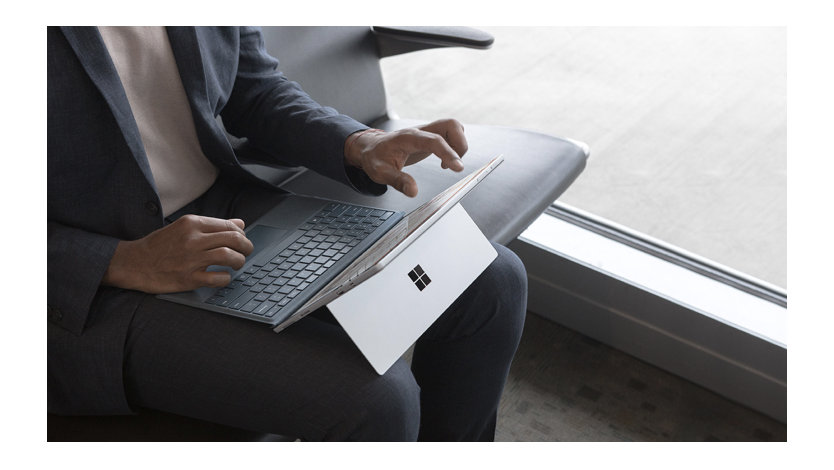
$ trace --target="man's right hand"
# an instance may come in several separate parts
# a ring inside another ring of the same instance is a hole
[[[157,230],[142,238],[134,241],[120,241],[101,284],[157,294],[186,291],[205,286],[221,287],[226,285],[232,280],[228,272],[207,272],[206,268],[211,265],[227,266],[236,270],[243,267],[246,256],[252,253],[253,245],[246,237],[244,231],[245,223],[239,219],[228,220],[192,215],[185,215],[169,225]]]

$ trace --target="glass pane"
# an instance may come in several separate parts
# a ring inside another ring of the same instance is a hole
[[[497,38],[492,49],[483,51],[455,48],[428,50],[382,60],[391,109],[403,117],[431,120],[442,117],[455,117],[463,122],[521,127],[587,142],[592,152],[586,170],[560,200],[786,289],[786,33],[784,28],[484,28]]]

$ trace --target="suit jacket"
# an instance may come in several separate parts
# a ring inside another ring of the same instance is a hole
[[[48,27],[48,39],[48,364],[49,410],[56,413],[129,413],[121,379],[122,349],[133,311],[143,295],[99,286],[119,240],[139,239],[164,225],[161,207],[145,152],[121,82],[96,27]],[[168,27],[167,32],[194,119],[198,138],[206,157],[224,173],[267,185],[245,169],[225,133],[247,138],[260,161],[300,164],[364,192],[381,193],[385,188],[370,181],[362,172],[344,167],[343,146],[348,135],[367,126],[313,101],[300,87],[277,71],[278,61],[267,54],[259,28],[216,28]],[[107,305],[107,312],[99,312],[95,305]]]

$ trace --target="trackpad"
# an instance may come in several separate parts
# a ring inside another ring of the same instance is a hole
[[[254,249],[252,253],[248,258],[251,259],[257,256],[261,250],[282,239],[289,234],[290,230],[281,229],[264,225],[256,225],[246,233],[247,238],[253,243]]]
[[[254,249],[252,253],[247,257],[247,261],[253,259],[265,248],[281,240],[289,234],[290,230],[281,229],[260,224],[253,227],[246,233],[246,237],[252,242]],[[207,268],[207,271],[225,271],[231,274],[235,271],[229,267],[212,265]]]

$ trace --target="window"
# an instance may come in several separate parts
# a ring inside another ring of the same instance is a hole
[[[587,169],[559,200],[784,289],[787,285],[786,210],[786,32],[784,28],[499,28],[483,28],[497,37],[492,50],[441,49],[385,59],[382,64],[393,110],[405,116],[429,120],[449,116],[466,122],[514,126],[581,140],[592,148]]]

